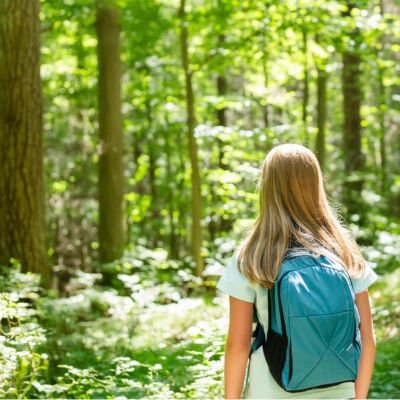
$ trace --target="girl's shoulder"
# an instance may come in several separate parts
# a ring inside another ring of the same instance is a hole
[[[351,278],[352,283],[353,285],[354,291],[356,294],[361,292],[365,290],[372,284],[376,281],[377,281],[379,277],[375,271],[374,270],[371,263],[369,262],[365,262],[364,270],[361,276],[357,278]]]
[[[225,269],[222,274],[217,284],[216,288],[232,296],[241,300],[250,302],[254,303],[256,295],[254,284],[239,270],[237,265],[238,259],[238,251],[235,251],[233,255],[229,259]]]
[[[242,300],[254,303],[257,294],[264,293],[267,289],[256,283],[251,282],[239,269],[237,264],[238,262],[238,251],[236,250],[228,260],[226,267],[223,271],[216,287],[218,289],[225,293]],[[374,270],[371,263],[367,262],[366,261],[364,270],[361,276],[357,278],[351,278],[354,290],[356,294],[366,290],[371,285],[380,278],[379,277]]]

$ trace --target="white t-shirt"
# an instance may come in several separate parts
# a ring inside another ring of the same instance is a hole
[[[302,392],[292,393],[287,392],[280,387],[275,381],[270,373],[269,369],[264,357],[262,346],[252,353],[248,367],[247,374],[247,378],[244,386],[246,389],[246,398],[270,399],[277,398],[336,398],[347,399],[355,397],[354,382],[346,382],[330,387],[318,389],[314,389]],[[268,327],[268,289],[259,284],[249,281],[238,269],[236,265],[237,259],[237,250],[229,260],[226,268],[218,282],[216,287],[225,293],[238,299],[256,304],[257,315],[266,335]],[[351,279],[355,293],[359,293],[365,290],[374,282],[378,279],[378,275],[374,271],[368,262],[363,275],[359,278],[355,279]],[[262,309],[262,313],[258,312]]]

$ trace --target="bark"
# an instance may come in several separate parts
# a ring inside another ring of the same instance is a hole
[[[153,221],[160,221],[160,214],[161,210],[160,206],[161,202],[159,197],[156,182],[156,171],[157,167],[158,151],[156,147],[157,143],[156,132],[153,126],[153,112],[151,104],[151,99],[150,94],[148,94],[145,103],[146,110],[147,128],[147,134],[150,139],[148,143],[149,167],[149,174],[148,172],[150,190],[151,198],[151,208],[150,206],[151,217]],[[160,237],[160,231],[159,229],[151,236],[151,245],[156,247]]]
[[[99,261],[105,263],[119,258],[123,255],[125,230],[124,223],[124,186],[123,163],[123,143],[121,109],[121,72],[120,49],[120,10],[110,2],[97,0],[97,16],[96,25],[98,41],[99,89],[98,93],[99,111],[99,128],[100,144],[99,167],[99,233]]]
[[[217,90],[218,96],[222,97],[226,95],[227,85],[226,78],[220,74],[217,78]],[[218,151],[218,155],[219,167],[226,170],[227,165],[223,161],[224,156],[223,149],[223,141],[219,138],[217,138]],[[218,125],[223,126],[227,126],[226,111],[225,107],[217,110]]]
[[[228,228],[227,220],[223,219],[221,215],[220,219],[216,213],[211,212],[209,216],[209,222],[208,226],[209,228],[210,240],[214,241],[218,233],[218,229],[221,231],[226,231]],[[217,93],[219,97],[224,97],[227,92],[227,81],[226,77],[220,74],[217,78]],[[218,165],[220,169],[226,169],[227,165],[224,161],[223,141],[219,138],[217,138],[218,154]],[[227,119],[226,114],[227,110],[224,106],[223,108],[217,110],[218,125],[223,126],[227,126]],[[216,204],[220,201],[219,196],[216,195],[214,185],[215,184],[211,183],[210,192],[211,190],[211,204]],[[225,39],[225,35],[219,35],[218,38],[219,47],[223,46]],[[211,210],[214,208],[210,206]]]
[[[343,96],[344,121],[343,132],[343,148],[346,174],[350,175],[362,171],[364,164],[363,156],[361,148],[361,118],[360,113],[362,94],[360,79],[361,75],[360,68],[361,60],[358,54],[351,52],[344,52],[343,57],[342,84]],[[355,213],[360,214],[361,208],[361,193],[363,186],[363,180],[360,178],[346,181],[344,185],[343,200],[347,208],[349,214]]]
[[[269,85],[269,71],[268,58],[267,53],[265,49],[263,49],[262,56],[263,77],[264,83],[264,88],[266,92],[267,92]],[[264,106],[263,104],[263,118],[264,126],[267,130],[270,126],[270,114],[268,101],[267,100]],[[266,42],[264,46],[267,46]]]
[[[190,67],[189,63],[188,44],[188,32],[186,20],[185,0],[181,0],[180,3],[179,15],[181,20],[180,34],[181,56],[182,66],[185,80],[186,96],[187,120],[187,130],[189,146],[189,151],[191,166],[192,190],[192,253],[196,266],[196,274],[201,275],[204,266],[201,254],[201,246],[202,242],[201,231],[201,200],[200,177],[198,163],[198,155],[196,139],[194,135],[195,121],[194,96],[192,79],[193,77],[193,72]]]
[[[220,73],[217,77],[216,87],[217,85],[217,93],[219,97],[225,97],[227,90],[227,80],[225,76]],[[219,126],[227,126],[227,111],[226,107],[222,107],[224,108],[217,109],[217,118]],[[219,167],[224,169],[228,166],[223,162],[224,153],[223,155],[223,143],[221,139],[217,138],[218,149],[219,159]],[[225,39],[225,35],[219,35],[218,38],[219,47],[223,46]]]
[[[0,264],[10,264],[10,257],[20,261],[23,272],[29,271],[41,274],[42,284],[46,286],[50,284],[51,271],[47,255],[45,183],[43,160],[42,105],[40,70],[40,43],[39,0],[0,0],[0,158],[2,166],[0,177]]]
[[[385,136],[386,126],[386,113],[385,109],[386,97],[386,90],[383,82],[384,76],[384,69],[378,66],[378,83],[379,91],[378,96],[379,102],[378,106],[379,114],[379,141],[381,176],[381,190],[384,195],[388,189],[387,178],[387,168],[386,145],[386,140]]]
[[[309,100],[309,78],[308,55],[308,38],[307,33],[305,29],[303,29],[303,55],[304,59],[303,68],[303,92],[302,113],[303,129],[305,144],[308,145],[309,141],[308,126],[307,124],[308,110],[307,111]]]
[[[219,96],[224,96],[226,95],[226,91],[227,85],[226,79],[223,75],[219,75],[217,78],[217,92]],[[221,126],[226,126],[227,122],[226,121],[226,108],[224,107],[222,108],[217,110],[217,114],[218,124]]]
[[[381,170],[381,191],[385,196],[388,190],[387,167],[386,144],[386,139],[385,135],[386,127],[386,89],[384,83],[385,68],[378,64],[377,68],[378,72],[378,97],[379,105],[378,103],[379,117],[379,125],[380,129],[379,134],[380,154]],[[379,58],[384,57],[385,45],[386,42],[384,33],[381,36],[382,49],[381,52],[377,51],[376,59],[379,60]],[[384,7],[383,0],[379,2],[380,13],[381,17],[384,17]]]
[[[325,167],[326,157],[326,120],[327,98],[327,76],[326,67],[324,62],[320,62],[317,66],[317,134],[315,147],[316,149],[316,154],[321,168],[324,172]],[[318,34],[316,37],[316,42],[318,43],[320,39]]]
[[[177,233],[176,233],[174,216],[176,207],[174,194],[176,191],[176,182],[174,178],[172,158],[171,140],[169,131],[167,129],[164,134],[165,134],[164,146],[165,150],[166,162],[166,178],[169,182],[173,182],[175,186],[168,185],[167,189],[168,195],[168,211],[169,233],[169,253],[171,258],[176,258],[176,254],[177,254],[175,246]],[[168,117],[166,117],[166,124],[168,127],[169,123]]]
[[[181,195],[177,197],[177,222],[176,220],[177,232],[176,239],[174,243],[174,252],[171,253],[176,255],[175,258],[179,258],[181,249],[185,244],[185,240],[182,240],[182,237],[179,233],[184,231],[186,227],[186,204],[183,196]],[[177,174],[179,178],[177,182],[177,190],[176,190],[178,194],[183,194],[185,189],[185,183],[184,172],[186,168],[186,163],[183,152],[179,150],[178,155],[179,164],[178,162],[178,170]],[[177,136],[178,143],[184,143],[183,133],[178,129]]]

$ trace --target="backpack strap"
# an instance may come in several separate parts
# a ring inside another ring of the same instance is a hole
[[[266,334],[257,316],[257,310],[254,302],[253,313],[254,318],[253,321],[257,322],[256,328],[254,330],[252,334],[252,338],[255,338],[253,342],[250,350],[249,357],[251,356],[252,352],[256,350],[263,345],[266,339]],[[272,311],[272,289],[268,289],[268,325],[267,329],[269,330],[271,329]]]
[[[256,350],[261,346],[262,346],[266,339],[266,335],[262,326],[258,319],[256,305],[254,302],[253,307],[253,322],[256,322],[256,326],[252,334],[252,338],[255,338],[251,346],[249,357],[251,356],[252,352]],[[309,255],[313,253],[305,248],[290,248],[286,253],[283,260],[284,261],[288,260],[294,257],[304,255]],[[268,330],[271,330],[272,310],[273,290],[268,288]],[[284,335],[286,335],[286,328],[285,323],[283,319],[283,314],[282,305],[280,299],[278,299],[279,307],[279,311],[282,329]],[[280,293],[280,287],[278,287],[278,297]],[[279,286],[280,281],[279,279],[278,286]]]
[[[249,357],[251,356],[252,352],[256,350],[264,343],[265,339],[265,334],[262,326],[259,320],[257,315],[257,311],[255,303],[254,302],[253,311],[254,321],[257,323],[255,328],[252,334],[252,339],[253,337],[255,338],[251,346]]]

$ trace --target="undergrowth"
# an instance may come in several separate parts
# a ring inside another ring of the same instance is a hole
[[[126,253],[123,259],[109,265],[95,266],[93,273],[77,272],[69,284],[68,296],[61,296],[52,290],[45,291],[38,286],[37,275],[20,273],[18,266],[2,269],[0,303],[1,323],[0,398],[175,398],[223,398],[223,355],[228,323],[228,297],[215,291],[215,284],[226,260],[222,254],[217,260],[208,259],[207,271],[202,278],[194,277],[190,261],[168,261],[164,251],[139,248],[136,252]],[[390,272],[380,275],[380,279],[370,288],[371,302],[377,342],[377,352],[374,373],[369,394],[369,398],[400,398],[400,339],[398,329],[400,318],[400,269],[390,268]],[[104,273],[111,284],[104,286]],[[379,263],[379,256],[374,252],[374,261]],[[382,263],[387,262],[388,256],[382,256]]]

